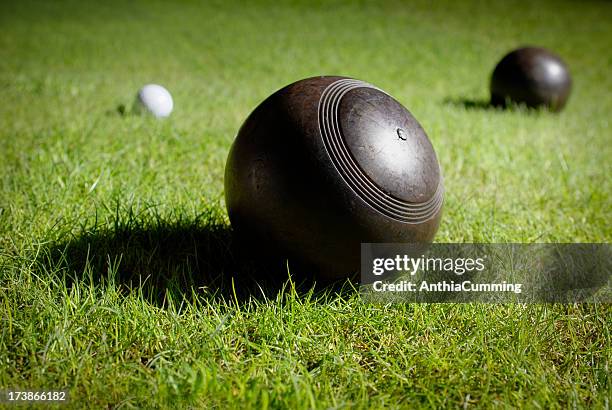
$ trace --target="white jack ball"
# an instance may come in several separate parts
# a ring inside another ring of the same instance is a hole
[[[171,95],[167,89],[157,84],[147,84],[139,90],[136,99],[135,106],[136,112],[148,112],[156,117],[161,118],[168,117],[171,113],[173,109],[173,100]]]

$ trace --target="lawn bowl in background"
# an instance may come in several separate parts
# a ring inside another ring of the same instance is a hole
[[[560,57],[546,49],[537,47],[524,47],[512,51],[502,58],[495,68],[491,80],[491,105],[504,107],[509,103],[523,104],[531,108],[545,107],[555,112],[560,111],[565,105],[570,94],[572,82],[568,67]]]

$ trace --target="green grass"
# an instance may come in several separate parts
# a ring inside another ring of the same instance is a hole
[[[231,249],[231,234],[223,200],[223,164],[238,127],[258,102],[285,84],[312,75],[339,74],[363,79],[385,89],[411,110],[425,128],[439,156],[447,190],[444,215],[437,242],[609,242],[612,237],[611,134],[612,4],[603,2],[424,2],[245,3],[71,2],[22,2],[0,3],[0,355],[0,388],[69,389],[73,407],[243,407],[304,408],[449,407],[610,408],[611,310],[609,305],[366,305],[348,284],[341,292],[307,292],[288,281],[279,294],[265,289],[249,299],[253,286],[233,274],[250,270]],[[574,76],[574,91],[561,115],[521,109],[500,111],[484,108],[490,71],[505,52],[524,43],[550,47],[565,58]],[[119,105],[131,106],[136,89],[148,81],[166,85],[174,95],[176,111],[166,122],[116,113]]]

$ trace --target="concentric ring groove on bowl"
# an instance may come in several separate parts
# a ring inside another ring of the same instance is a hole
[[[339,117],[339,108],[341,100],[348,92],[360,88],[370,88],[386,94],[380,89],[362,81],[351,79],[340,79],[329,85],[323,92],[320,98],[318,108],[319,130],[323,140],[325,148],[334,166],[347,184],[363,201],[382,214],[399,221],[411,224],[419,224],[427,221],[435,216],[439,211],[443,202],[444,187],[441,174],[435,193],[426,201],[418,203],[409,202],[393,196],[383,190],[359,167],[351,153],[341,132]]]

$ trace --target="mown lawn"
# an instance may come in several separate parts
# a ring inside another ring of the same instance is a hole
[[[244,2],[47,2],[0,2],[0,389],[69,389],[72,407],[240,407],[307,408],[452,407],[609,408],[612,391],[610,376],[612,311],[609,305],[367,305],[348,283],[343,289],[312,289],[289,281],[279,290],[274,286],[260,290],[247,277],[253,270],[234,250],[223,198],[223,170],[229,147],[242,121],[259,102],[275,90],[297,79],[324,74],[346,75],[370,82],[391,93],[419,119],[436,149],[446,180],[445,214],[436,240],[440,242],[609,242],[612,237],[612,140],[609,122],[612,109],[612,3],[595,1],[399,2]],[[565,57],[575,83],[567,108],[560,115],[518,108],[500,112],[487,107],[489,75],[497,61],[510,49],[525,44],[543,45]],[[148,81],[163,84],[174,94],[175,112],[166,122],[120,113],[120,107],[130,107],[137,89]],[[269,271],[284,281],[287,271]]]

